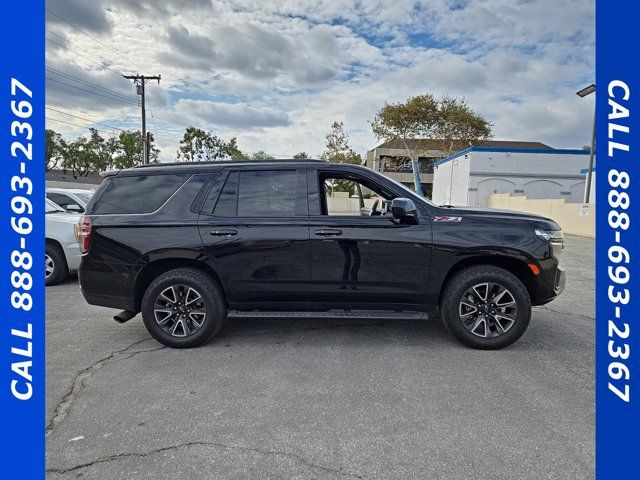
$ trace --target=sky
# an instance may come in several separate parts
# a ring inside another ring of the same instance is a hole
[[[574,92],[595,81],[594,0],[432,0],[428,1],[266,0],[213,1],[209,0],[47,0],[47,126],[70,138],[85,134],[91,125],[110,137],[119,129],[140,129],[140,110],[134,85],[121,74],[161,75],[161,83],[151,82],[146,87],[148,129],[154,134],[162,162],[175,160],[178,142],[189,124],[228,139],[235,136],[243,153],[263,150],[282,159],[304,150],[316,158],[323,151],[325,134],[333,121],[342,121],[354,149],[362,154],[380,143],[373,135],[369,123],[385,102],[398,102],[423,93],[464,97],[472,108],[492,123],[495,140],[539,141],[557,148],[579,148],[590,143],[595,94],[582,99]]]

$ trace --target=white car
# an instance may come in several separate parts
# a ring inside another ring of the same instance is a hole
[[[74,234],[74,227],[78,222],[80,215],[69,213],[48,199],[45,199],[45,230],[46,234],[45,257],[45,282],[47,286],[58,284],[66,279],[70,272],[76,272],[80,264],[81,256],[79,245]]]
[[[93,195],[94,191],[86,189],[53,188],[47,187],[46,190],[46,198],[52,201],[57,205],[61,207],[65,210],[72,213],[84,213],[87,205]]]

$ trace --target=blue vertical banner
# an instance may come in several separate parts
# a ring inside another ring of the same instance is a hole
[[[638,37],[637,32],[640,19],[640,6],[635,0],[611,1],[599,0],[596,9],[596,95],[597,148],[596,283],[596,479],[640,478],[640,456],[638,450],[640,443],[640,288],[640,249],[638,234],[640,230],[640,69],[637,58]]]
[[[0,126],[0,387],[1,477],[15,479],[44,479],[45,463],[44,410],[45,388],[45,364],[44,225],[44,20],[45,6],[42,0],[3,1],[2,27],[0,31],[2,49],[0,75],[0,107],[2,118]]]

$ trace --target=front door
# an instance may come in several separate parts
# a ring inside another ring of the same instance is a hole
[[[309,255],[307,206],[304,168],[281,168],[272,167],[231,168],[222,172],[216,180],[199,220],[199,231],[206,253],[223,277],[231,308],[240,303],[246,306],[283,308],[305,304],[308,298],[307,290],[309,278]]]
[[[392,218],[386,211],[387,201],[403,195],[377,183],[371,177],[334,170],[329,166],[325,168],[309,168],[308,183],[311,202],[309,216],[312,295],[311,300],[319,306],[325,304],[345,308],[385,308],[382,304],[404,306],[425,304],[431,252],[431,228],[428,216],[422,212],[417,225],[402,224]]]

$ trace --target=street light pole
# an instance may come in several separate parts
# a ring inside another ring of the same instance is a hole
[[[587,173],[586,180],[584,199],[583,203],[588,204],[590,200],[591,186],[594,156],[595,147],[596,131],[596,118],[595,105],[594,108],[594,115],[592,135],[590,148],[589,165]],[[577,92],[577,96],[584,97],[595,92],[596,88],[595,84],[591,84]]]

